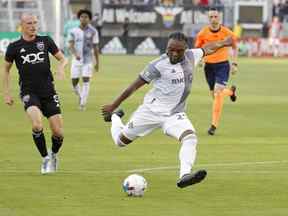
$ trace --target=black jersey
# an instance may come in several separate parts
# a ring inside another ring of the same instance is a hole
[[[6,51],[5,60],[12,63],[14,60],[19,73],[19,82],[21,93],[21,95],[32,93],[39,95],[47,95],[54,94],[55,90],[54,91],[53,77],[50,68],[49,52],[53,55],[57,53],[59,49],[54,42],[49,36],[38,36],[32,41],[26,41],[22,38],[12,43],[10,43]]]

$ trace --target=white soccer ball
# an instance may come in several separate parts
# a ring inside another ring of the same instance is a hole
[[[122,186],[125,193],[127,193],[128,196],[132,196],[139,197],[143,196],[145,191],[147,187],[147,182],[143,176],[136,174],[131,174],[133,175],[129,175],[123,182],[123,184]]]

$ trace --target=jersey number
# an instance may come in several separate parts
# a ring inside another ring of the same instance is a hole
[[[60,106],[59,99],[58,95],[54,95],[53,97],[54,101],[55,102],[57,107],[59,107]]]

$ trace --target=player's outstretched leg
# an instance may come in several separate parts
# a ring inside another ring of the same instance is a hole
[[[183,188],[194,184],[199,183],[203,180],[204,180],[207,174],[207,171],[205,170],[200,170],[198,171],[190,174],[186,174],[184,175],[178,180],[177,185],[179,188]]]
[[[191,170],[196,158],[196,154],[197,150],[196,151],[197,141],[197,137],[193,130],[188,130],[183,133],[183,134],[188,133],[190,133],[183,138],[182,138],[181,142],[182,144],[179,152],[180,166],[180,178],[177,182],[177,186],[181,188],[197,183],[201,182],[205,177],[207,173],[205,170],[200,170],[194,173],[192,172],[191,174]]]

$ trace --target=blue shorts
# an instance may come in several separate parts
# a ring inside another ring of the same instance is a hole
[[[230,65],[228,61],[224,61],[226,62],[214,63],[206,63],[204,68],[205,72],[206,80],[209,86],[210,90],[214,90],[215,83],[226,86],[227,83],[229,78],[230,69]]]

